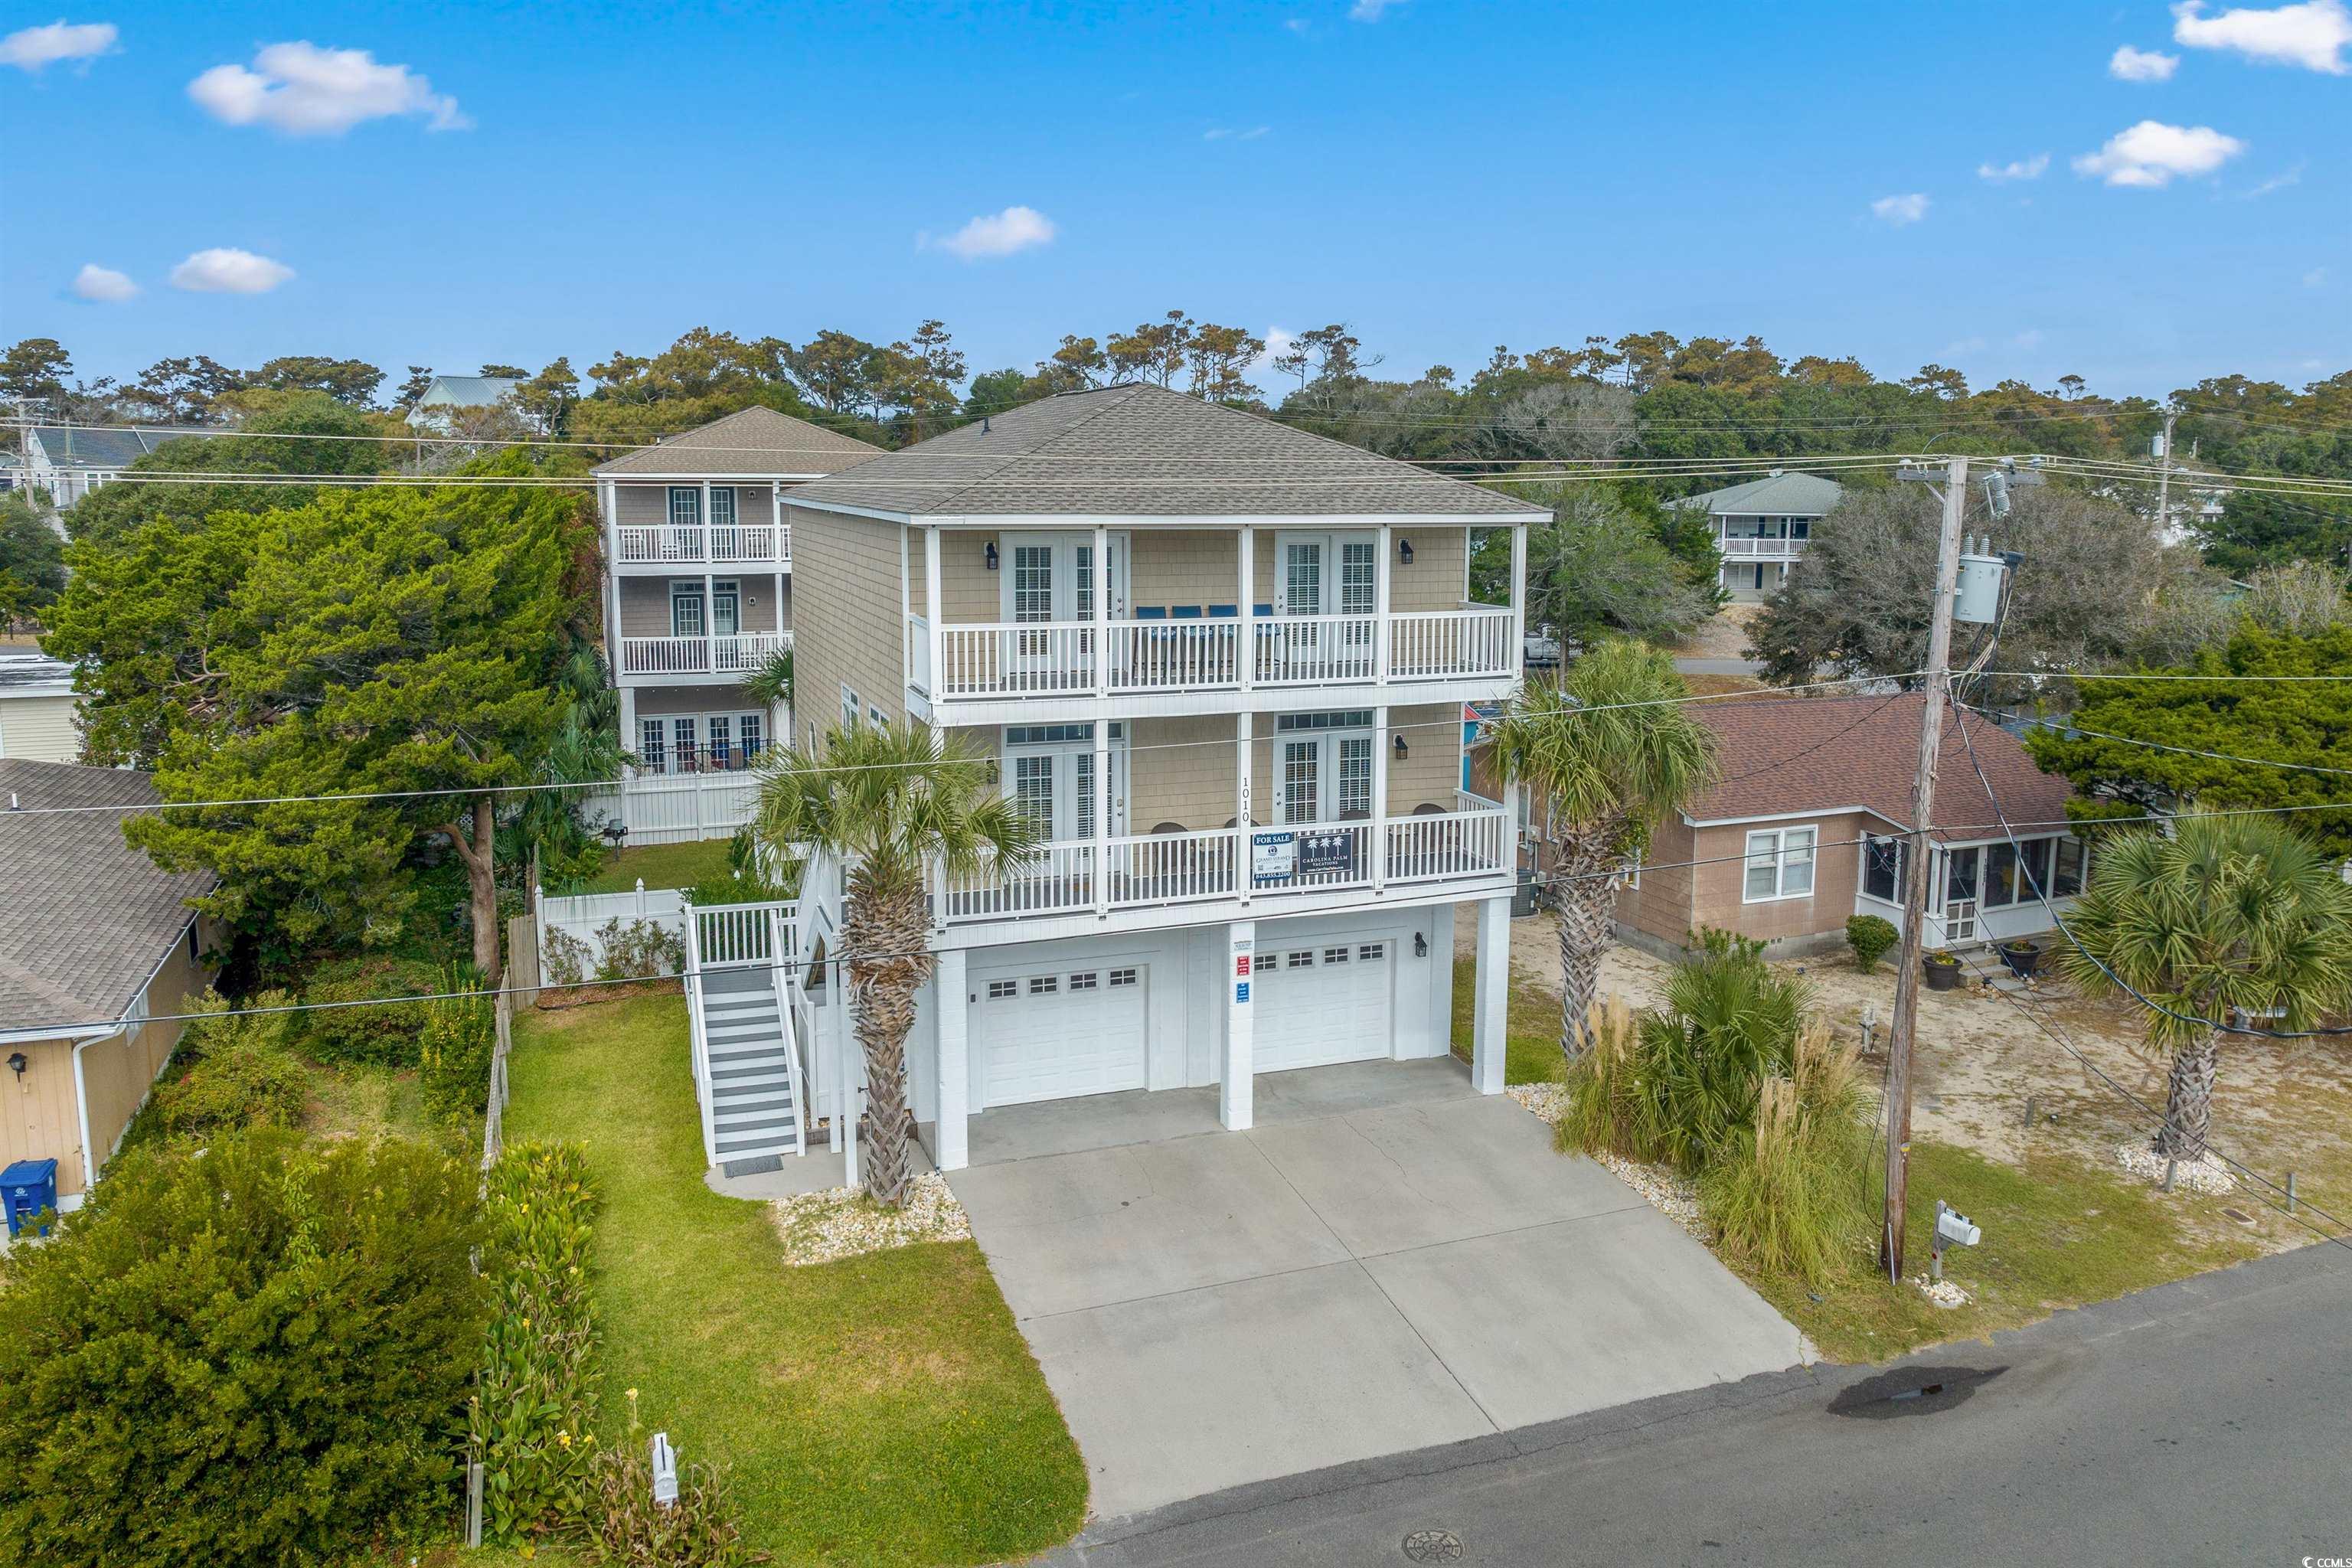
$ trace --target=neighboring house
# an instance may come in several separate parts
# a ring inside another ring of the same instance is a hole
[[[792,644],[792,534],[783,514],[790,489],[877,457],[881,449],[765,407],[752,406],[596,468],[605,544],[605,627],[610,660],[619,691],[623,743],[638,756],[620,803],[630,843],[724,837],[749,820],[753,789],[748,771],[761,752],[785,735],[789,713],[751,700],[742,680]]]
[[[908,1042],[916,1115],[942,1169],[967,1163],[971,1117],[1024,1101],[1215,1084],[1225,1127],[1251,1126],[1255,1075],[1357,1060],[1444,1057],[1451,1047],[1456,904],[1476,906],[1475,1084],[1500,1092],[1513,847],[1508,810],[1461,797],[1464,704],[1503,700],[1519,679],[1526,530],[1550,513],[1514,499],[1163,388],[1125,385],[1055,396],[924,441],[784,495],[798,583],[795,703],[801,726],[912,721],[951,731],[998,762],[1000,783],[1049,840],[1032,863],[1006,877],[940,880],[932,888],[935,969]],[[841,988],[823,960],[842,925],[841,867],[812,865],[797,910],[801,983],[787,998],[800,1039],[844,1039]],[[1473,538],[1497,527],[1511,531],[1514,608],[1468,602]],[[730,1138],[722,1115],[710,1141],[718,1159],[751,1159],[787,1146]]]
[[[436,375],[407,412],[406,420],[413,428],[446,433],[452,426],[454,415],[458,411],[496,408],[524,384],[519,379],[507,377]]]
[[[26,429],[22,482],[46,490],[55,509],[67,510],[92,490],[121,477],[136,460],[152,454],[169,441],[185,438],[206,439],[236,434],[228,427],[130,425],[111,426],[38,425]]]
[[[80,753],[80,739],[77,720],[80,701],[73,689],[73,668],[37,651],[0,647],[0,757],[54,763],[73,763]]]
[[[1616,915],[1622,938],[1655,952],[1678,951],[1704,925],[1765,941],[1775,952],[1801,953],[1841,945],[1849,916],[1873,912],[1901,927],[1908,830],[1923,694],[1695,703],[1688,710],[1716,734],[1719,781],[1657,829],[1639,874],[1620,890]],[[2052,906],[2032,891],[2037,886],[2061,908],[2083,887],[2090,847],[2065,827],[2066,780],[2040,772],[2015,736],[1972,713],[1946,719],[1937,783],[1934,841],[1924,942],[1930,948],[1966,946],[2053,930]],[[1971,762],[1969,746],[1994,789],[1990,795]],[[2024,864],[2000,825],[2013,827]]]
[[[1713,522],[1716,543],[1723,557],[1718,582],[1736,602],[1758,602],[1786,581],[1792,565],[1805,553],[1813,523],[1835,505],[1843,490],[1836,482],[1812,475],[1775,470],[1766,478],[1671,502],[1677,507],[1706,510]]]
[[[215,928],[185,906],[214,885],[210,873],[166,875],[123,837],[124,808],[152,805],[157,797],[146,774],[122,770],[0,758],[0,1163],[55,1158],[62,1209],[78,1206],[167,1062],[183,1030],[180,1023],[141,1021],[184,1013],[184,999],[205,988],[214,960]],[[33,816],[34,807],[109,808]]]

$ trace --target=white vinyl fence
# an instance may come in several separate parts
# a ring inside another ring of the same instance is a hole
[[[677,889],[647,889],[640,879],[635,891],[557,897],[542,894],[536,901],[542,984],[552,986],[564,984],[551,973],[548,932],[556,930],[584,943],[588,950],[580,978],[592,976],[605,955],[599,931],[615,919],[626,926],[638,921],[655,924],[683,941],[685,931],[684,894]]]

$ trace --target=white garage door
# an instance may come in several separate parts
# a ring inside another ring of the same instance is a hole
[[[1395,942],[1329,941],[1273,944],[1256,954],[1253,971],[1253,1053],[1255,1071],[1266,1072],[1391,1056],[1392,1044],[1391,984]]]
[[[1087,967],[1041,968],[979,977],[971,1028],[971,1041],[982,1062],[982,1104],[986,1107],[1145,1088],[1147,1058],[1146,965],[1100,964]]]

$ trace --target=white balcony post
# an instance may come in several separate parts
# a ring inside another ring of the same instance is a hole
[[[1229,969],[1223,979],[1226,1000],[1226,1023],[1220,1075],[1219,1120],[1227,1131],[1248,1131],[1253,1125],[1254,1079],[1254,1037],[1252,992],[1255,921],[1243,921],[1229,923]]]
[[[700,526],[701,547],[698,558],[707,563],[712,560],[715,543],[712,526],[711,499],[712,486],[708,479],[700,481],[700,497],[698,519]],[[709,630],[708,619],[709,616],[708,602],[706,598],[706,634]]]
[[[1236,895],[1244,906],[1251,901],[1253,888],[1251,858],[1252,853],[1253,714],[1245,709],[1235,715],[1236,751],[1235,814]]]
[[[1505,1089],[1508,985],[1510,897],[1505,894],[1479,900],[1474,984],[1473,1087],[1481,1094],[1499,1094]]]
[[[1370,854],[1374,892],[1383,891],[1388,871],[1388,776],[1391,737],[1389,707],[1384,704],[1375,706],[1370,776]]]
[[[772,520],[771,559],[782,560],[785,551],[783,526],[782,512],[782,481],[771,480]]]
[[[638,752],[641,742],[637,724],[635,688],[624,682],[619,686],[619,696],[621,742],[623,749],[633,753]]]
[[[942,1173],[964,1169],[969,1163],[968,1125],[969,1083],[967,953],[962,948],[948,948],[936,954],[934,977],[935,1034],[937,1044],[937,1110],[935,1152],[939,1168]]]
[[[1094,626],[1093,651],[1095,694],[1099,697],[1108,695],[1110,603],[1110,575],[1108,567],[1107,526],[1097,523],[1093,531],[1092,561]],[[1098,769],[1106,742],[1099,733],[1097,740]],[[1107,783],[1098,772],[1098,788]],[[1103,789],[1103,799],[1108,802],[1108,790]]]
[[[1504,651],[1507,672],[1515,677],[1521,673],[1523,664],[1527,599],[1527,561],[1528,527],[1522,522],[1511,525],[1511,616],[1508,632],[1508,644]]]
[[[1095,906],[1098,916],[1107,917],[1110,908],[1109,840],[1112,815],[1109,722],[1098,720],[1094,725],[1092,761],[1095,795],[1093,820],[1088,826],[1093,845]]]
[[[605,612],[608,660],[618,676],[622,658],[619,596],[621,592],[618,568],[621,559],[616,484],[607,479],[600,483],[600,497],[604,508],[606,566],[603,586],[606,600]]]
[[[1390,679],[1392,644],[1391,594],[1392,524],[1381,523],[1378,531],[1378,553],[1376,566],[1376,628],[1374,650],[1375,660],[1374,679],[1377,684],[1387,685]]]
[[[943,658],[944,615],[941,601],[941,529],[934,523],[924,529],[926,592],[925,609],[929,646],[930,694],[935,700],[948,687]]]
[[[1245,691],[1255,689],[1255,643],[1254,596],[1255,565],[1255,531],[1253,525],[1244,524],[1239,528],[1237,605],[1239,647],[1238,658],[1241,689]]]

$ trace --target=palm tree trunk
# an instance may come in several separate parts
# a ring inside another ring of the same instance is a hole
[[[912,889],[873,884],[861,868],[850,876],[844,921],[845,965],[856,992],[856,1032],[864,1057],[867,1107],[863,1172],[867,1191],[877,1202],[903,1205],[914,1175],[915,1150],[908,1094],[906,1042],[915,1019],[917,994],[930,973],[928,901],[919,882]]]
[[[1593,836],[1558,841],[1554,870],[1562,984],[1560,1045],[1565,1061],[1571,1063],[1591,1047],[1591,1016],[1597,995],[1601,962],[1614,942],[1615,892],[1609,873],[1616,868],[1612,856],[1597,846],[1612,840],[1614,836]]]
[[[2178,1048],[2169,1069],[2166,1117],[2154,1140],[2155,1152],[2166,1157],[2193,1162],[2204,1156],[2210,1121],[2212,1096],[2218,1071],[2221,1031],[2209,1029],[2199,1038]]]

